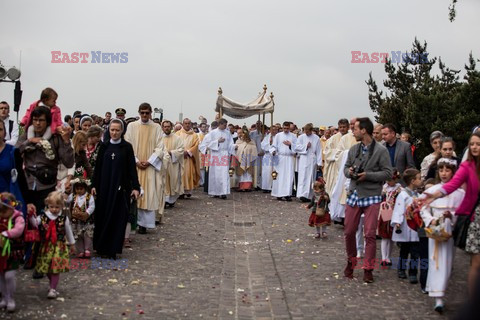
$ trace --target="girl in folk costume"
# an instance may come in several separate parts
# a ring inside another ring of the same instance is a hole
[[[15,312],[15,306],[14,295],[15,291],[15,274],[17,269],[23,258],[23,242],[21,237],[24,231],[25,223],[22,213],[20,210],[21,205],[16,200],[13,194],[5,192],[0,194],[0,247],[0,289],[2,294],[2,298],[0,302],[0,309],[6,308],[8,312]]]
[[[309,219],[308,223],[310,227],[316,227],[316,234],[315,238],[327,238],[327,228],[331,223],[330,212],[329,214],[328,204],[330,203],[330,199],[328,194],[325,190],[325,183],[322,178],[319,178],[319,181],[316,181],[313,186],[314,195],[310,203],[306,208],[312,210]]]
[[[245,125],[241,130],[238,130],[239,137],[235,145],[236,153],[236,173],[239,178],[239,185],[238,190],[246,192],[247,191],[251,191],[254,184],[254,171],[255,161],[258,155],[256,146],[255,142],[251,140],[248,129]]]
[[[101,138],[103,134],[103,132],[102,128],[96,125],[90,127],[87,132],[87,138],[88,142],[85,149],[86,151],[86,156],[92,169],[92,173],[94,171],[100,147],[101,142]]]
[[[93,219],[93,213],[95,209],[95,202],[93,196],[87,191],[89,182],[81,178],[72,180],[73,188],[73,193],[69,195],[67,202],[70,206],[72,217],[72,228],[76,243],[76,251],[78,254],[77,258],[90,258],[91,256],[93,241],[94,226]]]
[[[418,194],[415,190],[420,187],[422,183],[420,171],[413,169],[406,169],[403,175],[403,178],[407,187],[403,189],[396,199],[391,222],[391,226],[394,227],[394,232],[392,235],[392,240],[400,243],[400,258],[398,264],[398,277],[402,279],[407,279],[406,271],[408,258],[410,254],[409,269],[409,282],[413,284],[419,283],[417,277],[419,253],[419,238],[417,232],[410,228],[407,224],[405,215],[407,207],[412,204],[414,199],[418,197]]]
[[[451,238],[452,231],[452,227],[456,220],[455,211],[461,203],[464,197],[465,193],[463,189],[458,189],[449,195],[438,199],[434,201],[428,206],[423,207],[421,211],[421,215],[426,227],[427,235],[429,238],[429,265],[426,289],[431,297],[435,297],[435,311],[442,313],[444,308],[444,304],[443,300],[452,268],[454,252],[454,247],[453,238]],[[437,163],[437,175],[441,182],[425,191],[430,194],[440,189],[446,183],[452,179],[457,167],[457,160],[449,158],[440,158]],[[431,233],[442,236],[439,238],[432,238]]]
[[[399,175],[398,171],[394,168],[392,179],[387,181],[383,187],[382,196],[384,200],[381,204],[378,220],[378,235],[382,238],[381,243],[381,252],[382,256],[381,265],[385,267],[393,265],[390,259],[392,248],[392,235],[393,229],[391,225],[390,225],[395,204],[396,199],[402,190],[400,182],[398,184]]]
[[[75,254],[75,241],[69,219],[66,215],[62,214],[62,210],[64,202],[63,195],[59,192],[51,192],[44,201],[48,209],[42,216],[31,216],[30,221],[34,226],[39,226],[41,237],[41,244],[35,269],[39,273],[47,274],[50,283],[50,287],[47,296],[50,300],[57,297],[60,293],[56,290],[59,280],[59,273],[64,272],[68,272],[70,263],[69,256],[69,249],[67,245],[67,240],[69,244],[71,252]]]
[[[75,165],[74,178],[80,177],[86,179],[90,179],[93,174],[92,168],[87,158],[86,152],[86,148],[88,140],[86,132],[81,131],[77,131],[72,140],[73,147],[74,151]]]

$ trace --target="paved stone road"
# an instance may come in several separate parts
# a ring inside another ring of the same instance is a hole
[[[347,280],[341,277],[345,262],[342,229],[335,226],[329,227],[329,238],[325,240],[314,239],[311,228],[306,225],[308,214],[297,202],[280,202],[263,193],[234,193],[226,200],[209,198],[203,193],[197,191],[191,199],[182,200],[175,208],[166,211],[165,224],[146,235],[133,235],[133,249],[124,251],[123,258],[128,266],[125,270],[96,269],[76,270],[61,275],[59,287],[60,299],[47,300],[48,280],[31,280],[31,271],[20,270],[17,277],[17,303],[19,310],[12,316],[0,311],[0,318],[17,319],[235,319],[442,319],[434,312],[432,299],[420,292],[420,287],[398,279],[395,270],[379,270],[374,272],[375,282],[367,286],[361,280],[362,270],[355,271],[360,280]],[[465,297],[468,257],[458,250],[447,296],[447,317],[451,316]],[[399,256],[396,247],[393,256]]]

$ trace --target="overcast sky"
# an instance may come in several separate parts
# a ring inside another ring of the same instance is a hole
[[[401,1],[371,0],[354,1],[350,0],[325,1],[315,0],[247,0],[239,1],[221,0],[121,1],[35,1],[1,0],[2,25],[0,32],[0,61],[6,66],[19,66],[20,50],[23,94],[21,116],[30,103],[39,98],[41,90],[48,86],[60,93],[57,102],[64,116],[78,109],[86,113],[103,114],[118,107],[126,108],[128,116],[135,116],[138,105],[143,102],[165,109],[165,118],[177,121],[182,104],[184,116],[197,121],[200,114],[213,121],[218,86],[222,87],[224,95],[239,102],[251,101],[266,83],[275,96],[275,122],[291,120],[300,125],[311,122],[317,125],[334,124],[341,117],[372,115],[368,103],[368,91],[365,82],[371,70],[379,85],[385,77],[383,64],[351,64],[351,51],[374,52],[408,51],[415,37],[422,41],[427,40],[430,57],[439,55],[450,68],[462,70],[470,52],[480,59],[480,45],[477,34],[480,29],[480,0],[459,0],[456,22],[448,21],[448,6],[451,0],[405,0]],[[69,53],[98,51],[128,54],[128,63],[92,64],[90,55],[86,64],[52,63],[51,50]],[[0,100],[7,100],[13,106],[13,85],[0,82]],[[255,118],[234,121],[238,124],[253,123]]]

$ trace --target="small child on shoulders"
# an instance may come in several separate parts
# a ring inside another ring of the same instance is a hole
[[[54,89],[50,88],[45,88],[41,93],[40,100],[32,103],[27,110],[20,123],[20,126],[24,126],[26,130],[28,139],[35,136],[33,127],[31,124],[31,114],[36,107],[41,106],[47,107],[51,112],[52,118],[51,125],[47,129],[43,137],[44,139],[49,140],[53,133],[61,133],[63,125],[60,108],[56,106],[56,102],[58,95]]]

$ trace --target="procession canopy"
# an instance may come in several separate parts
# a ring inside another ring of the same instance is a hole
[[[243,104],[230,99],[224,96],[221,87],[218,91],[218,95],[215,112],[223,114],[236,119],[242,119],[257,115],[274,112],[274,105],[273,94],[267,95],[267,88],[264,84],[263,90],[253,101]]]

